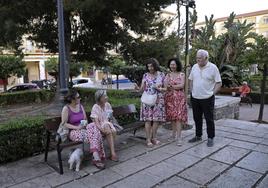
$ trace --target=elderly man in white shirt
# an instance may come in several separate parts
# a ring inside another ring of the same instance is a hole
[[[191,93],[191,99],[194,119],[196,127],[196,133],[195,137],[188,141],[191,143],[197,142],[202,140],[202,136],[203,114],[204,114],[206,120],[207,128],[208,139],[207,146],[211,148],[214,144],[213,139],[215,136],[215,127],[213,114],[214,110],[215,99],[215,95],[221,87],[222,83],[221,77],[218,69],[216,65],[208,61],[209,55],[206,50],[201,49],[197,51],[196,59],[197,63],[193,66],[189,78],[189,82]]]

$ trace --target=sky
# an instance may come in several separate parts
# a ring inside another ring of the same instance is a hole
[[[230,15],[231,12],[235,12],[235,14],[239,14],[251,12],[268,9],[268,0],[195,0],[196,4],[196,8],[198,15],[198,22],[204,21],[205,20],[205,16],[206,14],[209,18],[211,14],[214,14],[214,18],[226,17]],[[166,8],[166,9],[172,12],[176,12],[176,5],[172,5]],[[184,12],[185,12],[184,6],[181,11],[183,15],[182,14],[183,18],[185,16]]]

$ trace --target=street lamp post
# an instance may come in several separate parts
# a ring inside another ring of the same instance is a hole
[[[185,38],[185,61],[184,65],[186,78],[185,85],[185,93],[187,97],[188,95],[188,77],[187,70],[189,63],[189,8],[194,8],[196,7],[195,2],[194,0],[180,0],[181,4],[182,5],[186,7],[186,24],[185,33],[186,31]]]
[[[57,5],[58,23],[58,30],[59,48],[59,75],[60,87],[61,99],[63,99],[63,97],[67,92],[68,91],[67,84],[67,78],[68,78],[66,74],[66,60],[65,43],[64,30],[64,26],[63,7],[63,1],[61,0],[57,0]]]

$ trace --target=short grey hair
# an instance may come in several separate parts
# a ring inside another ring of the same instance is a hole
[[[107,96],[107,94],[106,90],[97,90],[95,93],[95,101],[98,102],[100,101],[101,97],[106,96]]]
[[[203,57],[207,57],[205,58],[209,59],[209,55],[208,51],[207,51],[203,49],[200,49],[197,51],[197,55],[201,55]]]

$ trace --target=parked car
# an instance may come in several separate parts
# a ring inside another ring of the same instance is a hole
[[[125,78],[126,79],[121,79],[119,78],[117,82],[117,79],[113,80],[113,84],[116,84],[118,81],[119,85],[121,83],[132,83],[129,79]]]
[[[25,83],[23,84],[18,84],[14,86],[13,86],[6,91],[9,92],[15,92],[19,91],[32,90],[38,90],[40,89],[37,84],[31,83]]]
[[[37,84],[38,87],[42,89],[51,89],[52,85],[57,83],[52,82],[54,81],[52,80],[50,80],[44,79],[42,80],[34,80],[30,82],[36,84]]]
[[[75,78],[77,79],[73,79],[72,82],[73,87],[79,87],[86,88],[90,88],[94,87],[94,85],[93,81],[89,78]]]

